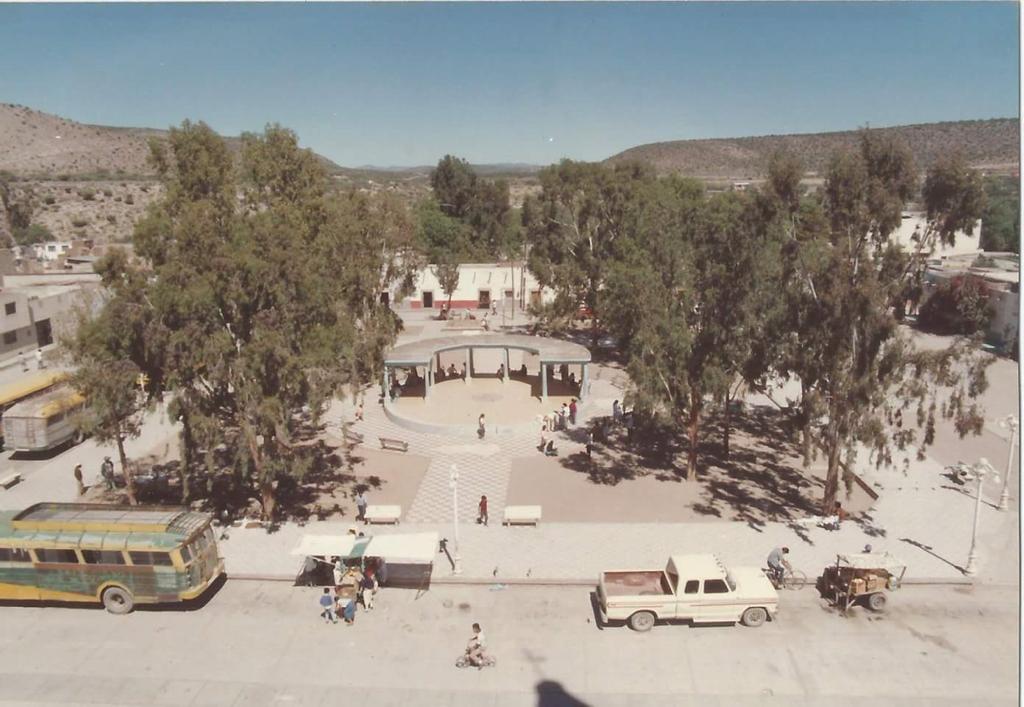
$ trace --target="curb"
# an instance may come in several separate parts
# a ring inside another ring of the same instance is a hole
[[[478,578],[449,576],[431,579],[430,585],[465,586],[492,586],[496,585],[521,587],[528,586],[582,587],[594,588],[597,583],[597,579],[515,578]],[[923,578],[904,579],[901,586],[973,586],[978,583],[969,578]],[[247,581],[286,582],[295,583],[296,576],[251,574],[228,574],[229,579]]]

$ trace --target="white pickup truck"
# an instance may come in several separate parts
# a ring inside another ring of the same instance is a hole
[[[700,623],[740,622],[747,626],[755,627],[776,616],[778,605],[778,594],[761,569],[753,567],[739,567],[727,569],[714,554],[672,555],[664,570],[620,570],[603,572],[599,579],[597,594],[603,622],[626,621],[631,628],[638,631],[649,631],[657,620],[677,619]]]

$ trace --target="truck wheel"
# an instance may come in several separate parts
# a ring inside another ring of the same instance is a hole
[[[130,593],[126,590],[120,587],[109,587],[102,593],[102,602],[107,611],[113,614],[126,614],[132,611],[134,602]]]
[[[884,593],[878,592],[868,596],[867,603],[869,608],[874,611],[882,611],[887,603],[887,598]]]
[[[741,617],[741,623],[748,627],[758,627],[765,623],[767,619],[767,613],[765,609],[758,607],[752,607],[745,610]]]
[[[629,618],[628,623],[631,629],[640,632],[645,632],[651,630],[655,624],[656,620],[656,616],[651,612],[645,611],[641,611],[634,614]]]

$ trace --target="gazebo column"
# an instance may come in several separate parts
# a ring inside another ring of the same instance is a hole
[[[382,397],[386,404],[389,399],[390,395],[389,384],[389,367],[385,364],[382,377]]]
[[[541,400],[542,402],[546,401],[547,397],[547,364],[541,363],[540,371],[541,383]]]
[[[581,402],[588,393],[589,373],[589,364],[583,362],[582,367],[581,381],[579,395]]]
[[[428,399],[432,382],[432,374],[431,365],[428,361],[428,363],[425,367],[424,378],[424,400]]]
[[[509,370],[510,360],[508,347],[503,350],[504,354],[503,383],[507,383],[509,379]]]
[[[467,346],[466,351],[466,357],[465,366],[466,370],[465,383],[468,384],[471,382],[472,376],[472,364],[473,366],[472,348]]]

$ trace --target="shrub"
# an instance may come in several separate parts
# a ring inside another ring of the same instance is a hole
[[[920,308],[918,323],[923,330],[942,335],[969,335],[984,331],[993,315],[990,303],[990,292],[983,279],[968,275],[954,277],[938,286],[935,291]]]
[[[106,218],[107,222],[111,224],[115,224],[117,220],[117,219],[116,215],[110,214],[106,216]]]
[[[55,204],[56,200],[57,199],[53,196],[46,196],[44,200],[45,204],[50,205],[51,205]]]
[[[27,228],[19,229],[15,229],[13,234],[15,242],[23,246],[54,240],[52,233],[44,226],[38,224],[30,224]]]
[[[111,189],[105,189],[104,188],[103,193],[105,197],[109,197],[113,196],[113,193]]]
[[[85,201],[91,201],[95,199],[95,191],[91,189],[83,189],[78,191],[78,195]]]
[[[79,218],[75,218],[77,219],[72,219],[71,223],[74,228],[81,228],[85,227],[89,223],[87,219]]]
[[[134,204],[134,199],[132,194],[129,194],[124,197],[124,203],[129,204],[129,205]]]

